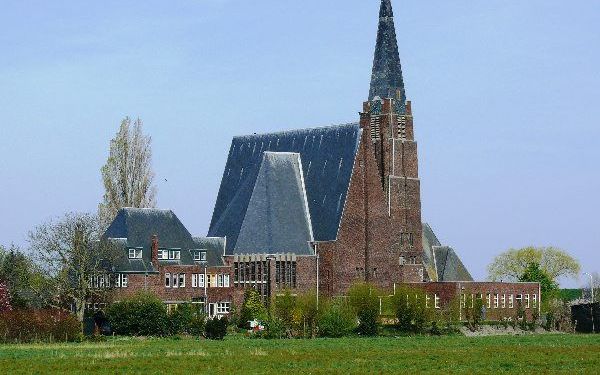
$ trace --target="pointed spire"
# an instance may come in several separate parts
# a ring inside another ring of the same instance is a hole
[[[393,98],[398,100],[399,108],[400,112],[404,114],[406,98],[396,35],[393,17],[393,12],[391,0],[382,0],[381,3],[377,40],[373,64],[371,83],[370,87],[369,100],[373,100],[377,95],[381,98]]]

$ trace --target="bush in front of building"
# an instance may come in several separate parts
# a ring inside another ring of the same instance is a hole
[[[106,314],[112,330],[115,334],[129,336],[164,336],[170,334],[170,329],[169,318],[166,307],[162,301],[153,294],[141,292],[133,296],[112,304],[108,308]]]
[[[77,341],[81,339],[81,324],[76,317],[69,313],[58,309],[50,309],[46,310],[16,310],[4,311],[0,313],[0,342],[9,343],[48,342],[64,342]]]
[[[205,324],[204,333],[205,338],[212,340],[223,340],[227,333],[228,321],[229,320],[225,317],[222,318],[214,317],[207,320]]]
[[[184,334],[196,336],[200,336],[203,334],[206,317],[204,312],[194,305],[189,303],[185,303],[179,305],[169,313],[169,333],[173,335]]]
[[[358,334],[369,336],[377,335],[379,327],[379,297],[380,293],[377,288],[370,284],[366,283],[358,283],[360,284],[355,284],[348,290],[348,299],[349,305],[357,316],[359,323],[356,330]]]
[[[336,301],[332,301],[322,304],[318,318],[318,335],[321,337],[337,338],[346,336],[352,333],[357,326],[357,319],[355,314],[346,303],[340,300]]]
[[[427,329],[430,325],[436,332],[432,332],[436,335],[440,328],[438,323],[432,312],[433,306],[428,306],[434,301],[428,301],[427,294],[418,288],[402,287],[396,290],[396,294],[392,298],[392,303],[397,321],[397,329],[405,333],[425,333]],[[435,325],[431,324],[435,321]]]
[[[263,321],[267,319],[268,315],[266,308],[261,298],[260,294],[256,290],[252,289],[246,289],[244,296],[244,301],[240,311],[238,323],[239,328],[249,329],[249,322],[255,320]]]

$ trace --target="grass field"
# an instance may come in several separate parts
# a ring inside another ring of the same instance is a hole
[[[393,373],[420,372],[457,373],[463,374],[508,372],[531,373],[600,373],[600,335],[540,335],[532,336],[467,338],[460,336],[431,337],[370,338],[319,339],[315,340],[281,340],[269,341],[233,337],[221,342],[201,341],[190,339],[114,339],[100,343],[9,345],[0,345],[0,374],[29,373],[87,373],[91,372],[112,373],[208,373],[219,374],[242,373]]]

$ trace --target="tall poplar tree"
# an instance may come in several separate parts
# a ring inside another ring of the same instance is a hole
[[[142,127],[142,122],[139,118],[132,123],[131,118],[127,117],[121,122],[120,128],[114,139],[111,140],[108,160],[101,170],[102,177],[105,190],[103,201],[99,206],[99,218],[103,227],[107,227],[117,214],[118,210],[125,207],[142,208],[153,208],[156,204],[156,188],[153,183],[154,175],[151,164],[152,153],[151,148],[151,137],[143,134]]]

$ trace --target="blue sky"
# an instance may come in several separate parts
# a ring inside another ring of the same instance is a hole
[[[173,209],[194,235],[206,234],[231,139],[235,135],[357,121],[362,102],[367,98],[376,31],[379,0],[350,0],[346,1],[200,0],[125,2],[40,1],[4,0],[0,12],[0,205],[0,243],[26,245],[26,233],[38,223],[68,211],[94,211],[102,196],[100,169],[107,156],[109,143],[124,115],[143,118],[146,132],[152,136],[159,207]],[[600,271],[600,166],[600,23],[600,5],[593,1],[528,0],[454,1],[394,0],[395,14],[407,93],[413,104],[422,182],[423,217],[434,229],[442,241],[456,248],[475,277],[483,280],[486,266],[499,252],[511,247],[555,245],[564,248],[580,260],[587,271]]]

